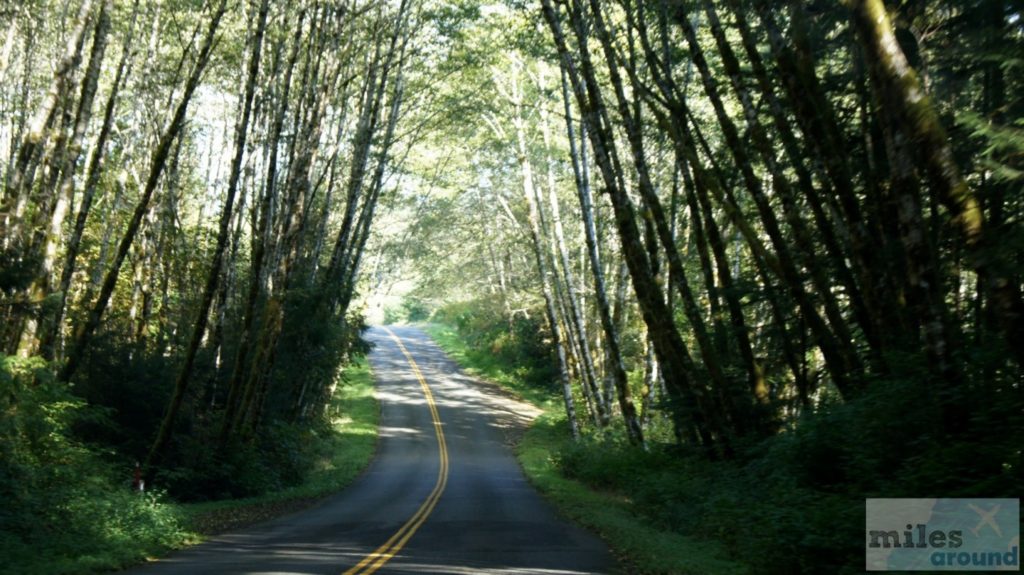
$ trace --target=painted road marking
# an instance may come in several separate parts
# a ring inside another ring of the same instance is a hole
[[[400,338],[386,327],[382,327],[397,344],[400,350],[406,358],[424,393],[432,418],[439,448],[440,465],[437,480],[433,490],[414,515],[389,539],[352,568],[346,571],[342,575],[367,575],[375,572],[396,555],[422,525],[433,510],[445,489],[448,478],[448,454],[441,420],[430,388],[418,366]]]

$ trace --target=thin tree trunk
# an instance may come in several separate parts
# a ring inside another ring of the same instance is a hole
[[[768,236],[775,250],[774,266],[794,297],[807,321],[823,354],[837,388],[845,397],[854,394],[860,386],[850,377],[859,371],[859,360],[853,352],[844,342],[852,340],[845,331],[845,324],[831,293],[821,293],[823,303],[833,329],[842,330],[837,334],[832,332],[818,313],[817,307],[813,302],[798,271],[788,244],[783,237],[778,222],[765,194],[761,183],[755,174],[748,154],[734,123],[725,109],[716,82],[704,57],[692,25],[684,12],[678,10],[673,13],[674,19],[683,31],[691,50],[691,57],[698,69],[707,95],[711,101],[728,146],[741,173],[746,187],[754,200]],[[745,231],[744,236],[750,241],[756,236]]]
[[[731,418],[733,425],[742,428],[746,419],[738,415],[731,399],[732,392],[716,350],[710,337],[702,314],[696,302],[696,297],[689,283],[663,208],[652,181],[642,139],[642,132],[624,89],[622,77],[618,66],[612,40],[604,21],[604,17],[599,4],[596,0],[590,1],[594,27],[601,42],[608,65],[608,71],[632,153],[634,166],[639,178],[639,189],[645,205],[645,222],[652,226],[666,254],[674,284],[682,300],[684,311],[693,330],[704,365],[711,377],[714,392],[721,404],[719,408],[727,418]]]
[[[148,208],[150,200],[158,184],[172,145],[183,127],[188,105],[198,85],[209,58],[220,22],[227,8],[227,0],[220,0],[218,7],[214,12],[211,18],[194,66],[186,83],[182,96],[172,118],[162,134],[153,155],[149,172],[143,192],[117,250],[114,261],[104,280],[100,293],[85,323],[77,335],[67,362],[60,373],[60,380],[69,381],[76,371],[94,332],[98,326],[116,286],[121,267]]]
[[[561,262],[570,314],[569,318],[578,337],[584,377],[589,383],[597,409],[598,422],[602,426],[608,425],[610,418],[609,405],[600,387],[594,366],[582,310],[568,250],[566,244],[555,183],[554,161],[551,149],[551,139],[548,115],[545,110],[541,117],[543,135],[547,154],[547,173],[550,210],[555,243]]]
[[[761,62],[759,54],[748,39],[746,43],[751,65],[760,84],[763,96],[768,102],[774,125],[797,176],[798,183],[809,206],[835,272],[845,292],[854,316],[862,330],[872,352],[874,364],[882,365],[882,346],[876,322],[877,314],[870,311],[868,303],[846,264],[845,256],[804,163],[802,152],[799,148]],[[741,76],[740,64],[727,39],[713,2],[704,0],[704,8],[723,63],[731,84],[743,107],[754,143],[770,172],[783,205],[784,212],[803,255],[803,265],[810,269],[814,284],[822,295],[830,291],[822,267],[809,261],[819,257],[800,214],[801,208],[795,204],[795,194],[775,158],[775,149],[768,140],[766,131],[761,125],[750,94]],[[844,322],[838,314],[838,306],[833,306],[829,321],[834,324]],[[842,339],[844,331],[837,328],[837,335]],[[746,27],[740,26],[741,34]]]
[[[883,0],[848,0],[854,23],[870,66],[872,79],[888,133],[886,139],[890,149],[901,141],[905,143],[907,155],[914,153],[915,163],[924,173],[931,185],[931,192],[950,213],[952,228],[966,245],[969,263],[982,280],[1001,325],[1007,345],[1020,365],[1024,364],[1024,306],[1018,284],[1007,277],[1005,271],[1013,267],[997,259],[1002,252],[993,248],[995,240],[990,238],[984,215],[976,196],[959,173],[948,139],[928,96],[915,71],[909,64],[895,37]],[[949,344],[936,318],[929,323],[925,330],[934,354],[946,355]],[[935,295],[935,306],[941,302],[941,296]]]
[[[270,264],[268,249],[270,241],[276,190],[279,146],[288,109],[293,72],[299,55],[305,15],[304,10],[299,13],[283,80],[279,106],[273,117],[268,138],[269,157],[266,162],[265,184],[259,207],[258,223],[254,231],[249,282],[243,315],[241,334],[229,383],[220,438],[222,446],[234,429],[246,394],[247,374],[252,365],[249,355],[254,338],[253,332],[263,280],[264,269]]]
[[[585,153],[585,134],[581,134],[580,148],[577,152],[568,81],[566,71],[561,67],[561,83],[570,153],[583,224],[589,263],[594,280],[595,298],[601,323],[605,336],[609,369],[630,442],[637,445],[644,445],[643,427],[637,416],[637,411],[628,388],[628,378],[622,356],[619,332],[613,317],[607,294],[604,272],[598,251],[597,235],[587,172],[587,159]]]
[[[513,104],[515,108],[513,119],[516,135],[518,161],[521,172],[523,195],[528,207],[529,228],[534,255],[545,303],[545,308],[553,346],[557,353],[564,404],[573,440],[579,440],[580,431],[573,397],[566,350],[566,340],[562,333],[555,302],[540,224],[538,207],[536,199],[537,194],[534,188],[532,167],[526,141],[524,121],[522,117],[521,102],[516,79],[513,77]]]
[[[692,360],[666,306],[664,297],[652,273],[636,222],[636,212],[622,185],[614,141],[610,133],[611,124],[607,117],[593,65],[590,60],[580,14],[574,12],[571,17],[579,45],[579,54],[583,75],[579,73],[568,49],[558,16],[550,0],[542,0],[544,16],[553,35],[559,54],[567,72],[578,104],[587,123],[595,158],[613,206],[622,249],[644,320],[648,327],[669,389],[675,401],[673,412],[677,429],[681,430],[692,422],[703,444],[710,449],[715,443],[715,436],[722,437],[714,411],[706,406],[707,393],[696,379]]]
[[[210,311],[221,276],[224,253],[228,243],[232,212],[241,172],[242,162],[245,155],[252,106],[258,79],[263,40],[269,5],[267,0],[261,0],[257,16],[256,28],[253,37],[241,113],[237,123],[234,141],[235,154],[231,162],[225,202],[220,219],[216,247],[201,299],[197,317],[181,368],[176,379],[170,401],[146,460],[144,467],[148,473],[159,460],[173,432],[173,428],[190,382],[192,368],[206,329]]]
[[[15,202],[14,207],[8,206],[3,211],[8,219],[13,210],[13,221],[6,226],[4,244],[9,248],[12,242],[24,242],[23,221],[33,183],[36,162],[41,155],[49,137],[49,133],[57,115],[61,100],[72,90],[75,72],[80,63],[85,35],[89,25],[91,11],[94,0],[84,0],[80,8],[73,31],[68,39],[64,53],[55,71],[53,80],[47,93],[28,126],[18,147],[17,157],[11,172],[7,179],[7,200]]]
[[[61,177],[58,187],[56,203],[51,215],[42,251],[42,261],[36,278],[28,291],[28,301],[40,306],[46,297],[50,295],[59,242],[64,233],[64,221],[72,202],[74,169],[79,160],[87,128],[91,118],[101,65],[105,53],[110,25],[110,12],[113,0],[104,0],[101,6],[93,37],[91,52],[86,69],[70,142],[60,171]],[[19,347],[19,356],[27,357],[37,352],[40,342],[39,329],[46,329],[50,314],[46,306],[42,306],[35,317],[29,317],[22,332]],[[44,348],[43,353],[45,357],[53,358],[52,350]]]

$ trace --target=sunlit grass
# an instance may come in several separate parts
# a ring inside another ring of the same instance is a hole
[[[487,350],[474,349],[465,342],[454,329],[444,325],[428,324],[422,326],[441,347],[466,371],[502,385],[545,411],[530,427],[516,449],[517,458],[531,483],[565,516],[595,532],[605,539],[621,562],[623,573],[637,573],[686,575],[741,575],[749,571],[747,566],[722,558],[728,555],[720,544],[693,538],[660,529],[639,515],[628,495],[612,491],[597,491],[578,481],[564,476],[558,464],[559,457],[571,444],[570,434],[557,392],[532,385],[515,375],[514,367],[500,365]]]
[[[376,449],[379,414],[379,405],[374,393],[373,375],[364,359],[345,368],[344,381],[337,389],[331,408],[332,426],[334,433],[322,439],[321,456],[304,482],[294,487],[252,498],[198,503],[179,506],[193,532],[216,530],[217,516],[227,511],[237,514],[250,514],[257,518],[264,514],[260,509],[284,502],[315,499],[339,491],[351,483],[368,465]]]
[[[552,409],[558,402],[559,398],[543,387],[528,384],[514,366],[501,365],[488,350],[475,349],[466,343],[453,328],[441,324],[429,323],[418,325],[451,357],[468,373],[482,377],[498,384],[525,400],[545,410]]]

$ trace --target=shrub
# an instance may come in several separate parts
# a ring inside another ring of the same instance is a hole
[[[164,504],[162,496],[155,494],[141,495],[130,490],[131,466],[111,464],[109,456],[74,439],[70,431],[74,424],[93,415],[91,408],[52,378],[46,364],[39,358],[0,357],[0,501],[0,556],[7,558],[5,566],[13,572],[25,572],[45,558],[48,573],[87,570],[92,565],[110,565],[138,559],[148,552],[177,543],[184,537],[172,508]]]
[[[470,348],[481,352],[480,360],[499,365],[506,371],[535,386],[552,387],[557,379],[557,365],[548,329],[541,310],[534,309],[508,317],[499,302],[492,298],[447,304],[436,311],[432,320],[453,327]]]

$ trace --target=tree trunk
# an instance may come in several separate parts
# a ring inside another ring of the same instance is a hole
[[[101,64],[104,57],[110,25],[110,12],[113,0],[104,0],[101,6],[93,37],[91,52],[86,69],[70,142],[60,169],[61,177],[58,187],[56,203],[52,211],[42,251],[42,261],[36,278],[28,291],[28,300],[34,304],[42,306],[34,317],[29,317],[22,332],[19,347],[19,356],[27,357],[37,352],[40,342],[40,329],[48,329],[47,321],[53,321],[48,306],[43,305],[43,300],[50,295],[59,242],[64,233],[64,221],[72,202],[74,179],[74,170],[80,157],[87,128],[91,118],[93,103],[97,88]],[[53,358],[52,349],[43,349],[44,357]]]
[[[577,151],[567,73],[561,66],[561,83],[570,153],[583,224],[589,263],[594,282],[595,298],[601,323],[605,336],[607,364],[627,430],[627,436],[632,444],[644,446],[643,429],[628,387],[628,378],[622,356],[619,330],[613,319],[612,311],[608,299],[603,267],[600,258],[589,183],[587,176],[587,160],[585,152],[585,134],[581,134],[579,150]]]
[[[846,263],[846,258],[804,161],[804,154],[798,145],[760,59],[760,55],[753,44],[741,15],[737,14],[737,19],[751,65],[769,109],[777,133],[797,177],[798,185],[810,208],[830,260],[831,265],[845,292],[854,316],[870,347],[875,365],[882,365],[882,346],[876,322],[877,313],[873,313]],[[782,201],[786,218],[794,232],[794,237],[803,254],[803,265],[811,270],[814,284],[823,295],[830,290],[824,275],[824,268],[810,261],[819,257],[800,214],[801,208],[795,204],[795,193],[775,158],[775,150],[767,138],[767,132],[761,125],[750,94],[743,80],[739,62],[728,41],[714,5],[708,0],[704,0],[705,12],[730,82],[744,109],[753,140],[772,176]],[[830,317],[830,323],[842,323],[842,317]],[[833,306],[833,314],[838,314],[838,306]],[[844,337],[841,330],[836,331],[840,338]]]
[[[143,192],[116,252],[114,261],[104,280],[100,293],[85,323],[75,338],[75,342],[67,362],[60,373],[60,380],[69,381],[77,369],[94,332],[98,326],[116,286],[121,267],[148,208],[150,200],[158,184],[172,145],[183,127],[188,105],[198,85],[209,58],[220,22],[227,8],[227,0],[220,0],[218,7],[214,12],[210,21],[195,63],[184,88],[182,96],[171,120],[162,133],[158,144],[153,154],[149,172]]]
[[[268,137],[269,156],[266,162],[265,183],[258,211],[258,223],[253,233],[250,276],[245,303],[240,338],[229,383],[220,437],[222,445],[235,428],[246,391],[247,374],[252,366],[249,355],[254,340],[253,333],[257,311],[257,306],[263,284],[264,268],[268,267],[270,255],[268,251],[273,223],[273,209],[276,199],[276,191],[279,145],[289,107],[289,97],[294,69],[300,51],[305,13],[304,9],[299,14],[283,79],[279,105],[273,116]]]
[[[696,302],[696,297],[690,285],[664,211],[652,181],[642,139],[642,132],[624,89],[622,78],[617,64],[612,39],[605,24],[601,8],[596,0],[591,0],[591,11],[595,28],[603,46],[610,76],[633,157],[633,164],[639,178],[639,189],[644,202],[644,218],[646,223],[653,228],[654,236],[649,243],[655,243],[659,240],[666,254],[675,288],[681,297],[685,314],[693,330],[704,365],[710,376],[723,420],[728,419],[741,431],[745,424],[745,418],[738,415],[731,399],[733,394],[702,314]]]
[[[566,297],[570,313],[569,318],[578,337],[584,377],[588,381],[597,409],[598,422],[602,426],[608,425],[610,418],[609,405],[601,389],[594,365],[582,309],[570,258],[565,239],[555,181],[554,168],[554,159],[550,148],[551,139],[548,115],[544,110],[541,117],[543,135],[547,154],[548,197],[555,243],[560,260],[566,288]],[[552,266],[557,269],[558,265]]]
[[[542,238],[537,198],[537,194],[534,188],[532,167],[527,147],[524,122],[521,109],[522,104],[516,79],[513,78],[512,102],[515,107],[513,121],[516,133],[517,157],[521,173],[523,195],[528,207],[528,218],[531,241],[545,304],[546,313],[552,341],[558,357],[563,400],[573,439],[578,440],[580,435],[566,354],[566,341],[560,325],[547,262],[545,243]]]
[[[696,33],[685,12],[676,9],[673,14],[673,18],[683,31],[691,50],[691,56],[700,74],[705,92],[711,101],[728,146],[736,164],[740,170],[746,188],[757,206],[762,222],[775,250],[777,269],[807,320],[822,351],[836,386],[844,396],[850,396],[856,392],[859,386],[853,377],[859,370],[859,361],[855,354],[844,342],[851,341],[843,320],[833,296],[819,286],[820,295],[832,328],[840,331],[834,334],[818,313],[817,307],[813,302],[798,271],[788,244],[784,238],[774,212],[755,173],[745,146],[734,123],[725,109],[715,80],[696,37]],[[750,239],[753,235],[745,234]]]
[[[692,423],[705,447],[711,448],[722,435],[713,409],[708,405],[707,392],[696,379],[692,360],[673,321],[660,288],[652,273],[637,224],[635,210],[622,185],[614,139],[610,133],[611,126],[599,89],[594,68],[590,60],[580,14],[576,11],[570,15],[579,45],[582,79],[569,52],[557,14],[550,0],[542,0],[544,16],[553,35],[563,65],[568,73],[575,97],[587,123],[595,158],[615,213],[616,226],[641,312],[650,332],[667,385],[674,398],[673,410],[677,429],[681,430]]]
[[[909,64],[896,39],[882,0],[848,0],[854,24],[868,60],[877,99],[888,129],[886,140],[890,148],[902,144],[931,185],[931,192],[950,213],[952,227],[966,246],[969,262],[983,283],[1000,322],[1008,346],[1020,366],[1024,364],[1024,310],[1019,285],[1007,277],[1007,270],[1013,269],[1012,264],[1000,261],[1003,252],[997,249],[988,231],[983,212],[977,198],[960,174],[944,129],[915,71]],[[946,355],[950,344],[942,333],[937,318],[925,330],[934,354]],[[934,300],[937,306],[941,300],[937,294]]]
[[[41,157],[62,100],[71,92],[74,84],[74,74],[80,63],[85,34],[89,24],[93,0],[83,0],[73,30],[68,39],[64,53],[54,73],[53,80],[47,93],[28,126],[18,147],[17,158],[7,178],[7,201],[15,204],[2,210],[6,218],[13,218],[5,228],[4,248],[10,248],[13,242],[20,246],[24,243],[24,218],[33,184],[36,162]]]
[[[241,113],[236,126],[234,141],[234,154],[231,163],[224,206],[220,217],[216,247],[201,298],[197,317],[181,368],[176,379],[170,401],[146,460],[144,467],[148,472],[158,462],[173,432],[173,428],[190,382],[192,368],[206,329],[210,311],[221,276],[224,253],[228,243],[233,207],[241,173],[242,163],[245,154],[252,106],[258,79],[263,40],[269,5],[267,0],[261,0],[258,12],[256,26],[253,36]]]

